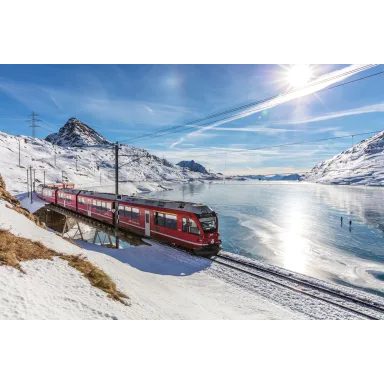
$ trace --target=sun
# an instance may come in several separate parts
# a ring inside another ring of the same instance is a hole
[[[306,64],[296,64],[289,67],[287,75],[287,80],[290,85],[295,88],[300,88],[304,86],[309,83],[313,76],[313,71],[310,65]]]

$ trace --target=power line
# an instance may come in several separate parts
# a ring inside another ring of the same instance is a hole
[[[384,131],[380,130],[373,131],[363,132],[345,135],[335,136],[311,140],[307,140],[298,142],[282,143],[283,144],[269,145],[251,148],[241,148],[235,149],[231,151],[227,149],[223,148],[222,150],[218,151],[209,151],[208,155],[217,154],[221,154],[229,152],[233,152],[234,154],[244,152],[250,152],[268,149],[281,147],[290,146],[300,145],[319,142],[324,141],[328,141],[341,139],[353,137],[366,135],[379,133]],[[203,157],[207,155],[192,155],[195,157]]]
[[[265,98],[235,107],[195,120],[179,125],[167,128],[165,128],[135,137],[130,139],[120,140],[122,142],[134,142],[147,137],[156,137],[163,136],[171,132],[180,132],[184,130],[193,128],[192,125],[211,119],[215,117],[228,115],[233,112],[247,109],[272,100],[278,97],[287,96],[296,92],[334,80],[357,73],[371,68],[375,65],[367,65],[357,69],[351,70],[328,78],[313,82],[305,87],[288,91],[284,93]],[[318,92],[331,89],[345,85],[384,73],[384,70],[364,77],[345,82],[316,91]],[[213,121],[197,126],[200,128],[221,121],[223,118]],[[233,117],[241,115],[236,113]]]
[[[282,147],[289,146],[299,145],[318,142],[325,141],[341,139],[348,138],[352,136],[360,136],[382,132],[382,130],[378,130],[376,131],[372,131],[359,133],[344,135],[329,137],[319,139],[302,141],[298,142],[285,143],[276,145],[263,146],[254,148],[244,149],[240,149],[235,152],[248,151],[256,151],[266,149]]]
[[[384,73],[384,70],[374,74],[357,79],[347,82],[341,83],[331,87],[322,89],[316,92],[319,92],[332,89],[338,87],[342,86],[358,81],[363,80],[369,77],[376,76]],[[208,126],[222,121],[223,119],[221,118],[216,120],[197,126],[199,127],[197,128],[203,128]],[[175,131],[171,133],[179,133],[186,130],[192,128],[183,126],[177,132]],[[230,117],[232,118],[239,117],[237,118],[243,117],[241,116],[245,113],[244,111],[239,113],[232,116]],[[156,135],[150,135],[153,137],[158,137],[166,135],[170,133],[165,132],[167,133]]]

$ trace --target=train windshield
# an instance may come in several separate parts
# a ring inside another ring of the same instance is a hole
[[[201,224],[204,231],[207,232],[215,231],[217,227],[217,221],[216,217],[212,216],[210,217],[203,217],[199,219]]]

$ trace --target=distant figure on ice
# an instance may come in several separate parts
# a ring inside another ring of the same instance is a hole
[[[352,224],[352,220],[349,220],[349,230],[351,233]]]
[[[343,226],[343,218],[341,215],[340,220],[340,225]]]

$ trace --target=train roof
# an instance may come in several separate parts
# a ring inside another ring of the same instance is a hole
[[[206,214],[214,212],[211,208],[204,204],[200,203],[188,202],[182,201],[168,200],[153,198],[134,197],[130,196],[122,195],[119,201],[143,205],[153,206],[161,208],[165,208],[185,211],[197,214]]]
[[[176,210],[180,210],[189,212],[197,214],[208,214],[214,212],[211,208],[204,204],[199,203],[160,199],[154,198],[135,197],[126,195],[118,195],[118,201],[135,204],[154,207],[165,208]],[[115,200],[115,194],[111,193],[105,193],[93,191],[89,191],[77,189],[62,189],[61,191],[68,193],[75,194],[81,193],[81,195],[86,196],[98,198],[111,199]]]

